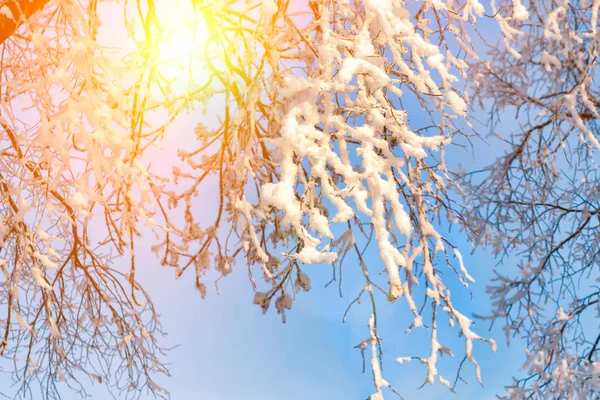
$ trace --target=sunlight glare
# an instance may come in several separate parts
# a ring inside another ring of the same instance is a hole
[[[158,58],[157,70],[163,77],[179,87],[186,87],[190,84],[190,80],[196,80],[202,77],[202,69],[206,68],[203,61],[204,46],[210,35],[205,23],[199,14],[194,12],[190,2],[169,2],[167,7],[158,7],[158,13],[163,31],[157,44]]]

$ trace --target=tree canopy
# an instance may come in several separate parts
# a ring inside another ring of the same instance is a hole
[[[365,282],[349,308],[364,298],[370,310],[365,339],[357,347],[369,356],[374,388],[371,400],[396,392],[384,378],[376,305],[392,301],[413,320],[406,329],[429,337],[428,354],[394,354],[398,362],[424,365],[425,384],[441,383],[454,391],[466,362],[482,382],[477,355],[497,349],[494,339],[473,325],[474,318],[504,322],[506,337],[525,337],[527,346],[526,376],[516,378],[504,395],[508,398],[576,398],[597,395],[600,390],[599,363],[598,223],[596,155],[600,146],[595,129],[600,96],[595,85],[599,1],[427,0],[415,3],[398,0],[178,0],[65,0],[41,1],[13,0],[0,3],[0,125],[0,267],[4,280],[0,286],[0,361],[9,361],[23,398],[39,388],[48,399],[58,395],[57,381],[83,391],[82,376],[108,383],[116,392],[134,395],[147,388],[159,397],[169,394],[152,379],[167,370],[163,363],[162,329],[151,296],[137,280],[139,244],[151,242],[157,261],[183,279],[192,278],[201,296],[207,296],[207,272],[216,270],[220,279],[238,268],[246,271],[255,294],[253,301],[266,313],[272,304],[284,323],[296,296],[312,289],[307,264],[331,264],[341,277],[343,269],[358,268]],[[501,261],[487,290],[493,303],[490,315],[474,316],[457,297],[468,296],[474,283],[461,254],[490,247]],[[465,170],[445,162],[450,151],[480,148],[482,138],[501,152]],[[173,121],[186,112],[197,124],[170,156]],[[442,355],[456,355],[457,378],[441,375],[437,364]],[[463,248],[450,240],[449,229],[459,229],[474,247]],[[200,215],[209,195],[213,195],[217,210],[210,220]],[[460,335],[465,346],[450,349],[444,340],[450,334]],[[486,41],[488,29],[499,33],[499,41]]]

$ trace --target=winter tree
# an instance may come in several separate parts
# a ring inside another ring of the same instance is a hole
[[[492,314],[483,318],[502,321],[508,339],[514,335],[527,340],[527,360],[524,373],[509,390],[509,398],[596,398],[600,390],[598,355],[600,354],[598,264],[600,223],[598,201],[598,126],[600,95],[594,82],[598,69],[598,1],[530,1],[516,12],[511,1],[500,1],[493,10],[504,34],[503,43],[490,46],[487,60],[476,67],[476,98],[492,106],[487,126],[492,135],[490,140],[502,143],[504,153],[492,163],[469,175],[467,181],[473,206],[464,214],[476,233],[472,238],[476,244],[489,245],[505,264],[518,262],[517,272],[498,267],[496,278],[488,288],[493,304]],[[518,126],[506,126],[506,117],[518,120]]]
[[[427,354],[385,354],[401,363],[422,363],[425,383],[441,383],[453,390],[458,377],[444,377],[437,371],[438,358],[455,354],[459,377],[465,360],[481,381],[476,353],[490,351],[476,343],[487,342],[494,351],[496,342],[474,331],[468,310],[455,306],[448,286],[464,285],[463,297],[473,280],[462,261],[461,251],[444,234],[451,225],[465,230],[475,244],[492,244],[499,254],[512,254],[517,242],[526,248],[520,281],[500,275],[490,290],[495,307],[490,318],[507,320],[507,333],[525,334],[529,339],[531,377],[516,383],[512,396],[588,393],[598,386],[595,340],[587,335],[578,316],[597,311],[597,289],[577,286],[594,269],[595,235],[593,196],[596,99],[593,86],[597,4],[505,1],[483,4],[477,0],[435,0],[412,3],[395,0],[318,1],[250,0],[111,1],[53,0],[27,19],[28,0],[0,2],[0,26],[21,26],[2,44],[0,167],[1,219],[0,264],[5,280],[0,289],[2,343],[0,353],[26,397],[39,386],[48,398],[58,395],[56,383],[62,381],[83,394],[82,376],[108,383],[116,392],[134,394],[146,389],[161,397],[168,394],[152,380],[155,375],[168,372],[162,363],[161,327],[150,296],[136,279],[136,245],[151,236],[158,262],[175,270],[176,276],[193,277],[202,297],[208,293],[206,273],[213,268],[225,277],[236,268],[246,269],[255,292],[254,302],[266,312],[272,303],[284,322],[296,296],[312,287],[305,264],[329,264],[342,275],[342,266],[361,270],[365,285],[348,307],[364,298],[372,309],[360,347],[370,358],[375,400],[391,388],[383,376],[376,304],[394,302],[414,320],[406,330],[430,337]],[[472,104],[466,84],[475,82],[475,99],[495,101],[494,116],[512,105],[525,114],[520,132],[495,131],[508,143],[509,153],[480,175],[464,181],[443,162],[454,138],[472,130],[468,117]],[[193,140],[183,143],[171,165],[151,161],[170,136],[169,125],[184,111],[198,121]],[[505,40],[485,57],[478,47],[477,20],[496,20]],[[210,183],[216,181],[218,210],[212,222],[197,218]],[[464,208],[455,193],[464,190],[478,207]],[[444,338],[460,334],[465,346],[451,349]],[[218,124],[208,124],[206,114],[217,107]],[[379,254],[376,262],[365,257],[367,250]],[[555,316],[547,305],[549,300],[560,308]],[[564,386],[575,378],[579,386]]]

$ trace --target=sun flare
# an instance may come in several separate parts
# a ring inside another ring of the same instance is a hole
[[[199,57],[199,55],[203,50],[203,46],[208,37],[208,32],[202,24],[199,24],[195,27],[177,27],[166,33],[166,37],[159,45],[159,62],[161,71],[172,73],[177,73],[188,68],[190,61]]]
[[[169,6],[159,8],[158,13],[162,30],[157,40],[156,46],[157,54],[157,71],[166,79],[173,82],[177,85],[189,85],[190,79],[195,80],[201,77],[205,64],[203,59],[205,43],[211,35],[200,15],[190,6],[191,2],[168,2]]]

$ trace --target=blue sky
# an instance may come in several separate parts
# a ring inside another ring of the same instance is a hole
[[[368,335],[365,316],[369,311],[368,305],[351,311],[348,322],[342,325],[341,318],[351,298],[351,290],[345,290],[345,298],[339,298],[336,287],[323,288],[330,278],[330,267],[322,265],[311,266],[309,275],[313,278],[313,290],[298,296],[284,325],[273,309],[264,316],[259,307],[252,304],[253,294],[243,267],[220,282],[221,296],[213,292],[204,301],[194,288],[191,276],[184,275],[180,280],[173,280],[173,271],[159,267],[152,257],[140,260],[140,277],[151,294],[162,317],[163,326],[169,334],[164,343],[168,346],[179,344],[168,356],[172,377],[158,381],[170,391],[173,400],[213,399],[218,400],[301,400],[310,399],[321,400],[366,399],[372,392],[372,381],[369,368],[363,375],[361,353],[353,347]],[[407,309],[402,302],[384,306],[383,300],[379,307],[380,325],[384,343],[384,376],[405,399],[493,399],[522,364],[521,347],[516,345],[507,351],[500,328],[491,332],[498,342],[498,351],[494,355],[486,344],[476,344],[476,354],[482,366],[484,389],[477,384],[471,365],[465,364],[465,375],[470,385],[458,384],[457,395],[452,394],[439,384],[418,390],[426,375],[425,368],[417,363],[400,365],[394,361],[397,356],[427,350],[427,331],[421,330],[405,335],[406,326],[396,322],[406,319]],[[474,299],[461,302],[464,309],[481,311],[487,309],[487,298],[483,289],[493,259],[487,254],[479,253],[476,257],[464,256],[478,282],[473,288]],[[110,398],[105,389],[97,384],[88,390],[94,399]],[[454,379],[453,371],[461,357],[457,355],[450,366],[442,362],[442,370],[452,371],[446,377]],[[448,336],[442,340],[461,348],[463,339]],[[81,398],[73,393],[65,392],[61,398],[68,400]],[[487,327],[479,323],[479,334],[488,336]],[[352,288],[357,282],[346,281],[345,288]],[[153,398],[145,393],[142,398]]]

